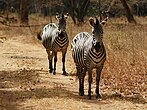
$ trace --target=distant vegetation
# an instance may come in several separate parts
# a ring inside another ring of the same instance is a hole
[[[68,12],[72,19],[75,24],[83,23],[84,21],[84,17],[87,16],[96,16],[101,14],[101,12],[107,11],[110,18],[111,17],[118,17],[126,15],[127,19],[129,23],[136,23],[136,21],[133,17],[133,15],[143,16],[147,16],[147,0],[0,0],[0,19],[1,17],[7,19],[4,21],[0,20],[1,23],[4,23],[10,20],[10,13],[14,13],[17,14],[20,22],[20,24],[25,25],[23,24],[28,25],[29,19],[30,18],[28,18],[30,14],[36,14],[36,13],[45,17],[46,16],[50,16],[50,22],[52,22],[52,16],[56,14],[56,12],[60,12],[58,13],[64,12],[64,13]]]
[[[29,1],[29,7],[28,5],[29,11],[29,13],[33,13],[40,12],[45,15],[49,15],[50,11],[52,15],[55,15],[56,11],[67,11],[64,6],[64,5],[61,0],[26,0]],[[133,13],[133,14],[141,16],[147,16],[147,0],[126,0],[129,5],[130,6]],[[0,0],[0,11],[3,12],[8,8],[10,11],[17,12],[19,11],[19,1],[21,0]],[[113,15],[116,16],[121,16],[125,14],[122,4],[121,5],[120,0],[114,0],[115,1],[113,5],[110,10]],[[87,13],[85,14],[92,16],[90,15],[94,15],[98,14],[98,5],[97,1],[99,0],[90,0],[90,2]],[[113,0],[102,0],[101,1],[102,7],[101,5],[102,10],[107,10]],[[64,1],[66,0],[63,0]]]

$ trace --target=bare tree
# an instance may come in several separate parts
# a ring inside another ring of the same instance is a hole
[[[133,15],[130,10],[129,6],[127,4],[126,0],[120,0],[126,12],[126,16],[129,23],[135,23],[136,25],[136,22],[133,16]]]

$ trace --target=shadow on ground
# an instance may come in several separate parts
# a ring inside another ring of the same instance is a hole
[[[72,91],[66,87],[59,86],[45,87],[47,86],[36,87],[36,85],[40,85],[41,83],[39,79],[39,74],[47,74],[47,71],[39,70],[27,70],[23,69],[25,70],[11,71],[0,71],[0,108],[7,109],[7,110],[10,109],[16,110],[19,105],[19,102],[22,102],[28,99],[33,99],[50,98],[58,97],[61,98],[71,98],[75,100],[82,100],[83,102],[90,103],[98,103],[98,101],[91,99],[93,100],[89,100],[88,101],[87,96],[80,97],[82,96],[78,96],[78,92]],[[103,100],[111,99],[120,100],[130,101],[134,103],[145,103],[145,100],[139,97],[125,97],[119,94],[111,94],[113,95],[102,94],[103,98]],[[101,103],[100,101],[99,103]]]

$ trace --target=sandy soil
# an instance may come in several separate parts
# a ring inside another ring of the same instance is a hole
[[[70,46],[67,55],[66,64],[67,70],[70,75],[68,76],[62,76],[62,70],[61,53],[58,54],[57,73],[56,75],[49,74],[47,70],[48,70],[48,66],[47,55],[45,50],[41,44],[35,39],[30,38],[25,36],[16,37],[6,36],[1,30],[0,32],[0,89],[0,110],[147,110],[147,103],[143,100],[135,101],[139,99],[131,97],[125,97],[121,95],[116,92],[112,92],[105,89],[105,85],[101,85],[100,90],[101,88],[102,100],[100,101],[95,99],[95,84],[92,85],[93,96],[92,100],[88,100],[86,95],[82,97],[78,95],[78,81],[74,75],[76,71],[71,55]],[[87,95],[87,81],[85,81],[85,91]]]

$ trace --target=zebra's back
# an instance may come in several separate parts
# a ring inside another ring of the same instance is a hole
[[[59,51],[64,49],[68,47],[68,43],[69,43],[68,37],[66,32],[63,33],[58,30],[58,28],[55,23],[51,23],[47,25],[43,28],[42,37],[42,43],[46,49],[48,49],[52,51]]]
[[[82,32],[78,34],[73,38],[72,45],[72,54],[74,61],[76,65],[81,67],[84,68],[84,67],[88,68],[91,67],[89,68],[94,68],[101,65],[105,62],[106,58],[106,53],[104,45],[102,44],[101,48],[97,52],[93,46],[92,41],[93,43],[93,39],[92,35],[88,34],[90,33],[84,32]]]
[[[72,54],[75,64],[78,66],[84,67],[85,65],[84,59],[85,47],[84,49],[86,41],[91,37],[89,33],[87,32],[82,32],[78,34],[73,38],[72,43]]]
[[[43,28],[41,38],[43,46],[47,49],[52,47],[51,46],[53,41],[57,36],[59,31],[58,32],[58,28],[55,23],[50,23],[48,24]]]

